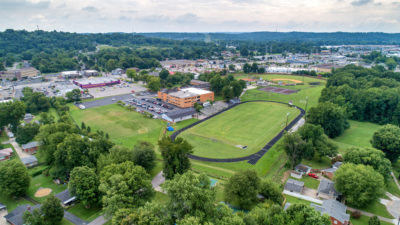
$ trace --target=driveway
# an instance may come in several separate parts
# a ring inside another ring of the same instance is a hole
[[[380,201],[381,203],[386,206],[386,207],[388,211],[393,217],[398,218],[400,217],[400,198],[397,198],[399,197],[393,195],[388,192],[386,192],[386,195],[392,200],[382,199]]]
[[[108,221],[103,217],[105,216],[100,216],[98,217],[94,220],[87,225],[102,225],[106,223]]]
[[[165,179],[163,175],[163,172],[162,171],[160,172],[153,178],[152,183],[153,189],[154,189],[159,192],[165,193],[160,186],[162,184],[165,182]]]
[[[10,143],[14,148],[18,155],[20,159],[26,158],[31,156],[30,154],[23,152],[22,148],[18,145],[19,144],[15,142],[15,138],[11,138],[13,139],[10,139]]]
[[[301,199],[309,201],[315,203],[322,205],[322,200],[321,200],[311,197],[301,194],[292,192],[285,190],[284,189],[283,194],[284,194],[295,197]]]
[[[7,211],[8,210],[1,210],[0,213],[0,225],[7,225],[7,223],[4,217],[5,216],[8,214]]]

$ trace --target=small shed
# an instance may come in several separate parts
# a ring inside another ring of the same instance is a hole
[[[308,174],[311,170],[312,168],[308,166],[302,164],[298,164],[295,168],[295,171],[302,173],[304,176],[304,174]]]

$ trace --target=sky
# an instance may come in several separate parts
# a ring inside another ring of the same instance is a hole
[[[52,30],[85,33],[110,32],[238,32],[271,31],[334,32],[338,31],[351,32],[377,32],[400,33],[400,0],[0,0],[0,30],[11,29],[35,30],[38,26],[40,30]]]

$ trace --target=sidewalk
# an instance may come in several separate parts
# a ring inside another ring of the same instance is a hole
[[[163,171],[160,172],[153,178],[152,183],[153,189],[154,189],[159,192],[165,193],[160,186],[162,184],[165,182],[165,179],[163,175]]]

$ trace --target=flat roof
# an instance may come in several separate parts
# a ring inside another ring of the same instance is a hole
[[[108,83],[113,82],[117,82],[118,80],[113,78],[107,77],[100,77],[92,78],[93,77],[85,79],[80,79],[76,80],[77,83],[81,85],[94,84]]]

